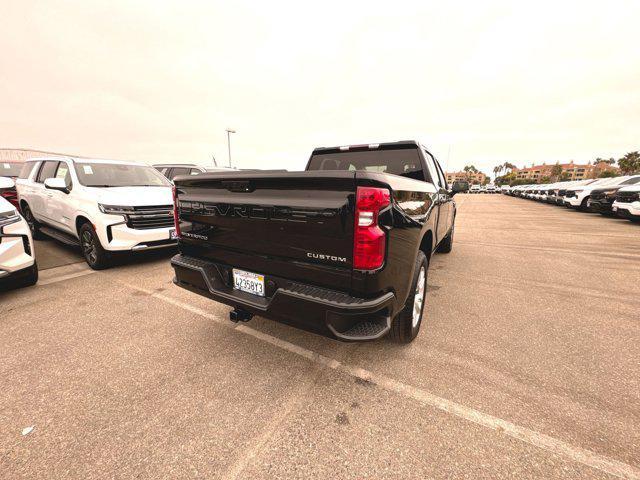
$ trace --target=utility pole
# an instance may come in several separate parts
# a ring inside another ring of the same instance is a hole
[[[231,133],[235,133],[237,132],[233,129],[228,128],[226,129],[227,135],[228,151],[228,155],[229,167],[233,166],[232,165],[231,160],[231,154],[230,139],[230,135]]]

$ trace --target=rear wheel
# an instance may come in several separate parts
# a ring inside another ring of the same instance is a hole
[[[35,240],[41,238],[41,234],[39,229],[40,225],[35,219],[31,210],[28,204],[24,204],[22,209],[22,213],[25,220],[30,230],[33,239]]]
[[[88,265],[95,270],[101,270],[107,268],[111,265],[111,254],[103,248],[97,235],[93,227],[90,223],[84,223],[80,228],[79,234],[83,254]]]
[[[427,283],[428,261],[423,252],[419,251],[416,260],[415,268],[409,296],[406,301],[404,308],[399,312],[393,320],[390,335],[391,339],[400,343],[410,343],[417,335],[421,326],[426,296]]]

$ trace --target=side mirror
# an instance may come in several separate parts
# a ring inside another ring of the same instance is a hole
[[[468,191],[469,189],[469,183],[464,181],[455,181],[452,186],[452,194],[454,194]]]
[[[8,177],[0,177],[0,189],[11,189],[15,187],[15,183],[14,180]]]
[[[61,191],[65,193],[69,193],[69,190],[64,179],[60,178],[46,178],[44,184],[46,189],[48,189]]]

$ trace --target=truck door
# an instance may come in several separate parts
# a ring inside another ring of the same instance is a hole
[[[437,245],[447,233],[447,220],[446,205],[444,205],[446,201],[446,191],[445,187],[442,183],[434,159],[429,152],[423,149],[428,171],[432,182],[436,188],[438,193],[436,199],[434,210],[434,214],[437,215],[435,238],[435,245]]]
[[[450,229],[453,223],[454,217],[454,208],[453,197],[446,181],[446,177],[439,162],[434,158],[436,166],[438,170],[440,181],[444,188],[444,202],[441,207],[446,212],[446,221],[443,223],[446,225],[445,236]],[[445,218],[445,212],[441,213]]]

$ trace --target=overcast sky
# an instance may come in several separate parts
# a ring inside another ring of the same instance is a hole
[[[640,1],[463,1],[307,2],[245,1],[167,2],[159,1],[0,1],[0,147],[22,147],[142,161],[176,161],[206,164],[214,153],[220,165],[227,163],[226,126],[238,131],[232,138],[232,161],[239,167],[303,169],[312,147],[416,138],[423,141],[451,171],[471,162],[489,173],[495,164],[592,160],[596,157],[617,157],[640,146]]]

